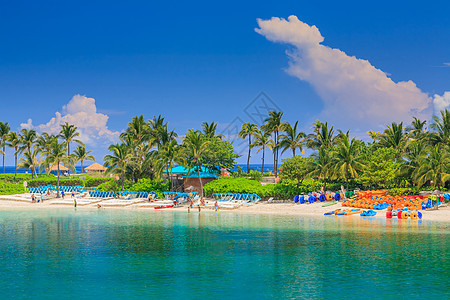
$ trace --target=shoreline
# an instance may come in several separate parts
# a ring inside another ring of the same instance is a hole
[[[326,207],[322,207],[322,203],[303,204],[287,203],[266,203],[262,202],[253,205],[240,207],[236,209],[220,209],[220,212],[239,214],[279,215],[292,216],[298,216],[325,217],[324,213],[341,208],[348,209],[348,207],[344,207],[339,203]],[[73,205],[55,204],[51,204],[54,200],[47,200],[42,203],[31,203],[23,201],[11,200],[5,199],[8,197],[3,195],[3,199],[0,199],[0,211],[23,210],[48,210],[66,208],[73,208]],[[435,210],[429,210],[421,211],[423,215],[422,220],[426,221],[443,222],[450,222],[450,206],[445,206]],[[107,210],[111,209],[118,210],[135,210],[152,212],[157,213],[160,211],[175,211],[188,213],[187,206],[184,206],[175,208],[159,209],[131,206],[118,206],[102,207],[101,210]],[[377,214],[371,218],[386,219],[386,209],[382,210],[377,210]],[[78,209],[98,210],[96,204],[77,206]],[[360,218],[359,214],[348,216],[338,216],[344,218]],[[198,207],[191,208],[191,213],[198,212]],[[202,208],[202,211],[214,211],[210,208]]]

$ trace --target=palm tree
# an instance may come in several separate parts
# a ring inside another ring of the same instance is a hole
[[[427,181],[431,182],[433,187],[440,187],[444,186],[446,181],[450,179],[449,169],[450,165],[450,155],[446,149],[438,145],[434,145],[436,146],[431,147],[430,152],[428,156],[423,156],[416,174],[415,178],[417,182],[419,187],[426,183]]]
[[[172,190],[173,186],[172,179],[172,169],[176,164],[180,165],[184,165],[185,163],[184,157],[182,152],[182,148],[178,144],[176,140],[174,140],[168,144],[164,145],[158,153],[158,161],[162,162],[163,168],[165,168],[169,176],[170,189]]]
[[[318,149],[322,147],[327,150],[336,144],[336,137],[334,134],[334,128],[332,125],[329,129],[327,122],[323,123],[319,121],[317,121],[312,125],[313,133],[308,135],[307,140],[307,146],[312,149]]]
[[[24,158],[20,158],[18,166],[21,168],[28,169],[32,172],[32,179],[35,175],[37,178],[36,170],[40,165],[42,162],[40,152],[36,147],[33,147],[28,150],[23,154]]]
[[[129,124],[128,122],[128,127],[125,132],[121,134],[122,139],[123,138],[127,135],[131,136],[136,142],[141,142],[148,141],[149,137],[149,126],[142,115],[133,117],[131,122]]]
[[[289,149],[292,151],[294,158],[296,155],[295,150],[298,149],[302,152],[302,148],[305,143],[305,134],[302,132],[298,131],[297,126],[298,128],[298,122],[297,120],[293,127],[288,123],[284,123],[283,128],[284,134],[280,135],[281,140],[280,142],[280,146],[283,150],[282,149],[282,153]]]
[[[129,148],[124,144],[113,144],[108,147],[108,150],[113,154],[104,156],[105,166],[109,168],[107,169],[107,173],[111,173],[120,174],[121,178],[122,191],[124,188],[124,175],[127,167],[131,162],[132,157],[129,152]]]
[[[8,137],[9,147],[13,148],[14,149],[15,165],[15,178],[17,174],[17,161],[19,149],[21,142],[20,137],[16,132],[12,131],[9,135]]]
[[[446,109],[440,112],[441,115],[440,118],[434,115],[433,116],[433,123],[429,126],[436,132],[433,132],[430,136],[431,141],[433,145],[437,145],[437,144],[449,146],[450,144],[450,112]]]
[[[358,173],[363,167],[362,158],[359,154],[360,148],[356,139],[354,137],[350,142],[348,134],[341,134],[339,138],[339,142],[335,150],[333,157],[332,162],[334,166],[334,172],[335,176],[345,179],[346,183],[346,190],[348,191],[350,177],[358,177]]]
[[[374,144],[377,140],[378,140],[380,135],[381,135],[381,133],[377,131],[373,131],[371,130],[367,132],[369,134],[370,138],[372,138]]]
[[[50,173],[52,166],[57,166],[57,198],[61,197],[60,196],[59,190],[60,184],[60,164],[62,163],[70,168],[69,169],[73,167],[72,157],[69,156],[66,151],[68,146],[67,142],[60,143],[57,139],[53,139],[49,146],[49,150],[45,151],[46,158],[45,160],[48,167],[48,173]]]
[[[269,117],[264,120],[265,124],[263,129],[268,131],[274,134],[274,144],[273,148],[274,158],[274,173],[276,177],[278,173],[278,161],[279,139],[279,133],[282,129],[283,125],[281,121],[283,114],[282,112],[270,111],[269,113]]]
[[[218,124],[214,122],[209,123],[205,122],[203,122],[201,126],[204,135],[209,138],[218,138],[222,140],[224,136],[221,134],[216,134]]]
[[[426,133],[426,126],[427,121],[422,121],[419,119],[415,117],[413,117],[414,120],[412,121],[410,126],[407,127],[406,131],[407,131],[410,138],[416,140],[422,139],[425,137]]]
[[[84,171],[83,164],[84,161],[95,161],[95,159],[93,155],[90,155],[91,152],[92,154],[92,150],[86,151],[86,149],[84,145],[78,145],[76,149],[74,150],[72,155],[73,157],[74,162],[76,163],[80,162],[81,164],[81,173],[85,172]]]
[[[186,159],[188,163],[189,167],[196,166],[200,185],[200,192],[202,198],[203,196],[203,186],[200,174],[200,171],[202,164],[203,157],[209,152],[208,146],[210,142],[205,136],[198,131],[191,129],[186,134],[185,139],[184,137]]]
[[[241,130],[238,135],[239,135],[240,138],[244,139],[248,137],[248,151],[247,168],[247,172],[248,174],[250,170],[249,167],[249,163],[251,155],[251,144],[252,144],[251,140],[251,136],[255,134],[258,130],[258,125],[250,123],[246,123],[242,124]]]
[[[61,130],[59,136],[60,137],[64,140],[67,146],[67,156],[70,156],[70,142],[74,142],[79,144],[80,145],[84,145],[82,141],[78,139],[75,139],[81,135],[77,131],[78,128],[74,125],[70,124],[66,122],[66,123],[61,125]]]
[[[66,123],[61,125],[61,130],[59,136],[60,137],[64,140],[67,146],[67,154],[69,157],[70,153],[70,142],[74,142],[83,145],[83,143],[80,139],[75,139],[80,136],[79,132],[77,132],[78,127],[75,126],[66,122]]]
[[[425,145],[420,139],[409,144],[406,149],[400,168],[400,175],[405,177],[410,178],[415,182],[416,175],[422,162],[427,155]]]
[[[403,122],[397,123],[393,121],[389,127],[389,125],[385,126],[387,127],[384,131],[379,137],[379,142],[380,146],[385,147],[392,148],[396,150],[396,157],[399,158],[404,151],[407,144],[407,136],[405,130],[403,126]]]
[[[7,123],[0,122],[0,146],[3,147],[2,153],[3,157],[3,173],[5,173],[5,160],[6,148],[8,137],[10,131],[10,127],[8,123],[6,122]]]
[[[270,146],[270,141],[271,143],[270,137],[270,133],[265,131],[259,130],[258,129],[254,135],[255,139],[251,146],[252,148],[255,147],[259,147],[257,148],[257,152],[258,154],[261,149],[262,151],[262,166],[261,173],[263,176],[264,172],[265,154],[265,149]]]
[[[33,147],[37,137],[37,133],[35,130],[31,129],[25,129],[25,128],[20,131],[20,138],[22,146],[19,148],[19,152],[25,152],[25,154],[29,153],[28,154],[25,158],[33,167],[32,169],[37,178],[36,167],[36,166],[33,162],[33,158],[35,158],[38,154],[40,152],[39,149],[35,149],[34,153],[33,154],[32,147]]]
[[[312,170],[309,175],[314,176],[318,176],[320,180],[321,179],[323,180],[324,184],[324,188],[326,188],[326,186],[327,178],[331,175],[332,167],[332,157],[330,157],[329,152],[324,147],[320,147],[317,153],[312,154],[313,159],[312,166]]]

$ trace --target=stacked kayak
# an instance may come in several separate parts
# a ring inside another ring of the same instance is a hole
[[[366,211],[362,211],[360,214],[360,216],[375,216],[377,212],[373,210],[368,210]]]

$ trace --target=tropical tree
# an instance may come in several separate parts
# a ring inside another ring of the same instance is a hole
[[[6,147],[10,130],[10,127],[8,123],[6,122],[7,123],[0,122],[0,147],[2,147],[3,165],[3,173],[5,173],[5,163]]]
[[[24,128],[20,132],[21,147],[19,148],[19,152],[27,154],[25,157],[24,163],[26,163],[31,166],[33,166],[28,169],[32,169],[37,178],[36,167],[39,165],[34,162],[39,161],[40,161],[40,158],[38,158],[40,151],[38,148],[33,151],[32,148],[37,138],[37,133],[36,131],[32,129],[28,129]]]
[[[148,142],[149,136],[149,132],[150,130],[149,125],[145,120],[143,116],[143,115],[133,117],[131,122],[129,124],[128,122],[128,127],[125,132],[121,134],[121,137],[124,138],[129,135],[135,142]]]
[[[364,165],[362,161],[362,157],[360,155],[360,148],[358,144],[358,141],[354,138],[350,141],[348,134],[340,134],[339,142],[335,148],[333,155],[332,163],[334,166],[333,172],[336,177],[344,179],[346,183],[346,189],[348,192],[349,182],[350,177],[358,177],[358,174],[362,169]]]
[[[208,138],[216,138],[223,139],[224,136],[221,134],[216,134],[217,127],[217,123],[213,122],[209,123],[205,122],[203,122],[201,126],[202,128],[202,133]]]
[[[258,130],[258,125],[250,123],[245,123],[243,124],[242,125],[241,130],[238,135],[240,138],[245,139],[248,137],[248,149],[247,168],[247,173],[251,172],[250,171],[249,162],[250,162],[251,152],[251,144],[252,144],[251,140],[251,136],[255,134]]]
[[[403,155],[401,163],[399,170],[399,175],[404,178],[411,181],[413,184],[417,184],[416,178],[416,174],[422,162],[427,155],[427,148],[422,140],[417,140],[409,143],[404,154]]]
[[[182,165],[186,165],[186,162],[184,158],[184,154],[182,151],[182,147],[178,144],[176,140],[174,140],[169,143],[163,146],[162,147],[157,156],[163,167],[166,171],[169,176],[170,191],[173,187],[172,177],[173,173],[172,172],[172,168],[175,167],[175,164]]]
[[[79,162],[81,163],[81,170],[82,174],[84,172],[83,163],[85,161],[93,161],[94,163],[95,159],[94,156],[89,153],[92,153],[92,150],[86,151],[86,149],[84,145],[78,145],[76,149],[73,152],[72,156],[75,164]]]
[[[38,147],[33,147],[24,152],[22,158],[20,158],[19,162],[18,167],[31,170],[32,179],[35,175],[37,178],[36,168],[37,170],[42,162],[40,150],[36,148]]]
[[[257,153],[259,153],[262,149],[262,166],[261,173],[263,176],[264,171],[265,155],[265,149],[270,146],[271,142],[270,137],[270,133],[266,131],[262,130],[257,130],[254,135],[254,141],[251,146],[252,148],[256,147],[257,149]]]
[[[425,138],[427,134],[426,129],[426,125],[427,121],[425,120],[423,121],[413,116],[413,120],[410,125],[406,129],[409,138],[413,140],[421,140]]]
[[[403,122],[397,123],[392,121],[391,125],[387,125],[385,130],[379,137],[379,145],[383,147],[391,148],[395,149],[396,153],[396,158],[400,157],[404,151],[407,145],[408,137],[403,126]]]
[[[284,134],[280,135],[281,140],[280,143],[280,148],[283,148],[282,153],[284,153],[287,149],[291,150],[294,157],[296,156],[296,149],[299,149],[301,152],[304,144],[305,146],[305,134],[302,132],[298,130],[298,122],[297,120],[293,127],[292,125],[288,123],[284,123],[283,126],[283,130]]]
[[[67,146],[67,156],[71,155],[70,154],[70,143],[73,142],[80,144],[78,145],[83,145],[83,142],[80,140],[76,138],[80,136],[81,135],[77,131],[78,127],[72,124],[70,124],[66,122],[67,123],[61,124],[61,130],[59,135],[64,141]]]
[[[325,150],[327,150],[336,144],[336,138],[333,126],[329,127],[327,122],[323,123],[317,120],[312,126],[313,132],[307,136],[307,144],[308,148],[313,149],[319,149],[321,146]]]
[[[450,112],[446,109],[441,111],[440,112],[440,117],[433,115],[433,122],[430,126],[434,131],[430,136],[431,143],[434,145],[450,146]]]
[[[200,192],[202,198],[203,196],[203,186],[201,178],[200,171],[204,157],[209,151],[208,147],[211,142],[202,134],[199,131],[191,129],[186,134],[184,139],[186,160],[189,167],[196,167],[200,185]]]
[[[9,133],[8,140],[8,146],[14,149],[15,167],[15,178],[17,174],[17,168],[19,148],[21,144],[20,136],[15,132],[13,131]]]
[[[268,118],[264,119],[265,124],[263,126],[263,130],[266,130],[274,134],[274,138],[273,139],[274,143],[272,148],[274,156],[274,173],[276,177],[278,173],[278,165],[279,143],[279,132],[282,131],[283,124],[281,120],[283,115],[283,112],[270,111],[269,114]]]
[[[49,146],[49,150],[45,151],[46,158],[45,160],[48,167],[48,173],[50,173],[53,166],[57,165],[57,198],[61,197],[60,196],[59,190],[60,184],[60,164],[62,163],[68,167],[69,169],[73,168],[73,162],[72,157],[67,154],[67,149],[68,145],[66,142],[60,143],[57,139],[53,139]]]
[[[436,146],[431,147],[430,152],[428,156],[423,156],[415,177],[419,187],[429,181],[433,187],[443,187],[446,181],[450,179],[449,169],[450,165],[450,155],[446,148],[441,147],[438,145],[434,145]]]
[[[127,168],[132,162],[132,157],[130,153],[129,148],[124,144],[117,144],[109,145],[108,150],[113,153],[104,157],[105,166],[109,169],[107,169],[107,174],[120,174],[122,191],[124,187],[124,181],[125,173]]]
[[[316,176],[324,182],[324,188],[326,188],[327,179],[332,175],[332,158],[330,155],[330,151],[327,151],[323,146],[318,149],[317,153],[313,153],[311,157],[312,157],[312,161],[311,168],[309,175],[312,176]]]

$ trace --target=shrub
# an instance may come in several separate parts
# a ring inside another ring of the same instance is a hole
[[[32,179],[28,181],[27,180],[28,186],[29,187],[34,187],[50,185],[57,185],[57,177],[52,177],[54,178],[42,178]],[[75,186],[79,185],[81,186],[85,185],[83,180],[78,178],[74,179],[70,179],[60,178],[60,185],[63,186]]]
[[[87,176],[85,181],[84,184],[87,187],[96,187],[102,184],[111,180],[111,178],[105,177],[95,177]]]
[[[417,189],[411,188],[392,188],[388,190],[388,194],[392,196],[400,196],[413,195],[417,195],[419,191]]]
[[[130,187],[130,191],[149,192],[153,191],[156,192],[160,197],[164,191],[165,192],[169,191],[169,184],[165,183],[160,180],[153,180],[145,178],[141,179],[136,183],[134,184]]]
[[[236,193],[256,193],[258,189],[262,186],[258,181],[245,178],[237,178],[230,177],[226,178],[221,178],[217,180],[212,181],[208,183],[204,186],[205,195],[210,196],[214,193],[223,193],[227,192]]]
[[[19,194],[24,193],[24,188],[22,184],[20,183],[15,184],[17,183],[4,182],[0,181],[0,194],[2,195],[6,195]]]
[[[0,181],[14,183],[22,183],[25,181],[29,181],[33,179],[31,173],[18,173],[15,177],[13,173],[9,173],[5,174],[0,174]],[[51,179],[56,178],[54,175],[45,173],[40,173],[42,174],[38,174],[38,179]]]
[[[110,180],[99,185],[98,185],[97,189],[101,191],[121,191],[122,189],[122,184],[121,180],[115,181],[117,180],[111,179]],[[132,187],[133,182],[129,181],[130,180],[125,180],[124,183],[124,190],[130,190],[131,185]]]

